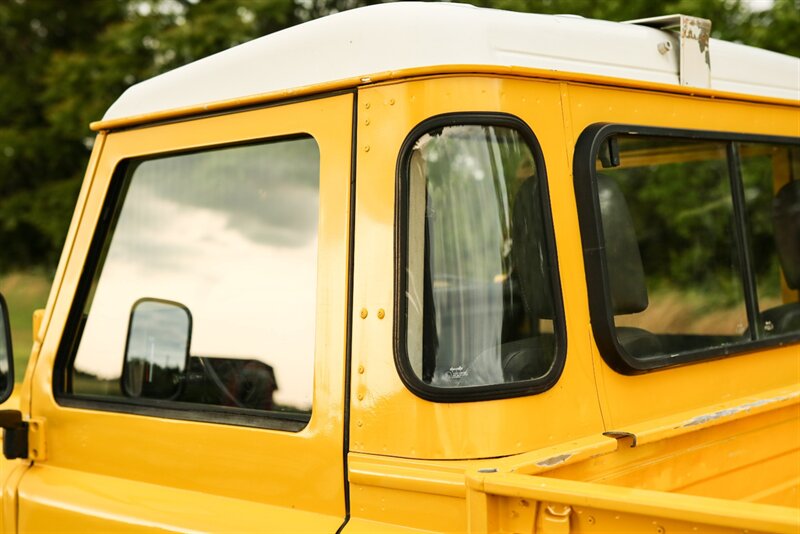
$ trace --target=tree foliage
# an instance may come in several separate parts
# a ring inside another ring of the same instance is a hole
[[[57,260],[93,140],[87,124],[99,118],[120,93],[132,84],[243,42],[324,15],[382,1],[376,0],[141,0],[10,0],[0,3],[0,56],[3,66],[0,77],[0,272],[30,266],[51,268]],[[677,12],[709,18],[714,22],[714,36],[800,56],[800,12],[796,0],[776,0],[768,11],[752,12],[745,0],[622,0],[474,0],[476,5],[512,10],[548,13],[569,13],[610,20],[625,20]]]

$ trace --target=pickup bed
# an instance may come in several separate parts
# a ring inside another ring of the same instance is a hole
[[[569,522],[571,532],[787,532],[797,532],[800,527],[800,459],[798,390],[771,391],[769,397],[752,398],[741,404],[686,418],[671,418],[605,435],[616,438],[616,444],[599,441],[543,459],[520,458],[502,463],[497,473],[473,473],[468,477],[470,526],[473,531],[522,531],[525,500],[538,503],[533,523],[545,533],[549,523]]]
[[[504,532],[654,532],[767,532],[796,533],[800,528],[800,390],[791,388],[712,407],[710,411],[679,414],[617,432],[505,458],[464,463],[408,462],[351,454],[350,480],[356,491],[370,491],[382,498],[381,513],[373,518],[376,522],[402,512],[392,504],[425,501],[436,509],[435,531]],[[345,531],[361,531],[360,522],[354,519]],[[376,510],[368,505],[362,512],[368,517]]]

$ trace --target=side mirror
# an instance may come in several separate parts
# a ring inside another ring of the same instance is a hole
[[[121,383],[123,393],[127,396],[135,398],[167,400],[174,399],[181,393],[188,364],[192,324],[192,318],[189,309],[176,302],[148,298],[139,300],[133,305],[130,318]]]
[[[13,390],[14,384],[14,377],[13,356],[8,308],[5,300],[0,293],[0,402],[5,402],[10,396]]]

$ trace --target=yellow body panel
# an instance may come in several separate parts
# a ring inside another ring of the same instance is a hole
[[[588,332],[588,312],[581,283],[562,284],[570,355],[557,386],[539,395],[501,400],[463,403],[435,403],[418,398],[403,385],[395,368],[393,346],[395,170],[401,145],[412,128],[431,116],[452,112],[503,112],[518,116],[530,126],[541,144],[547,168],[562,279],[572,280],[577,278],[575,256],[580,240],[565,145],[559,83],[485,77],[447,77],[370,87],[360,92],[357,166],[353,338],[353,374],[351,392],[351,451],[402,457],[442,459],[496,457],[539,448],[602,431],[602,422],[596,398]],[[377,310],[386,309],[386,318],[378,319]],[[358,312],[363,308],[370,312],[363,320]]]
[[[770,348],[742,355],[634,376],[625,376],[611,370],[603,361],[596,346],[593,350],[604,420],[608,430],[626,431],[628,426],[667,415],[755,394],[784,386],[800,383],[800,345]],[[800,133],[800,111],[798,107],[757,105],[753,103],[720,101],[672,95],[663,95],[624,89],[612,89],[574,85],[569,88],[570,101],[568,111],[576,138],[589,125],[602,122],[642,125],[662,127],[798,137]],[[573,142],[568,144],[570,160],[575,146]],[[564,265],[563,249],[558,260]]]
[[[300,87],[222,101],[212,102],[198,106],[190,106],[118,119],[101,120],[92,123],[91,128],[95,131],[112,130],[145,124],[157,121],[172,120],[210,112],[228,111],[247,106],[262,105],[291,98],[305,97],[317,94],[418,77],[447,74],[462,75],[487,74],[494,76],[532,78],[547,80],[585,82],[603,86],[636,88],[667,93],[768,103],[793,105],[793,101],[773,97],[741,94],[696,87],[686,87],[672,84],[660,83],[601,75],[514,66],[480,65],[440,65],[424,67],[413,67],[376,73],[366,76],[359,76]]]
[[[800,108],[789,103],[717,94],[643,84],[626,88],[613,79],[556,77],[548,73],[477,69],[468,75],[454,66],[433,72],[387,73],[362,84],[357,92],[99,134],[20,398],[23,412],[41,423],[34,465],[3,463],[3,529],[26,531],[213,530],[336,531],[350,512],[344,532],[406,531],[667,532],[798,531],[800,523],[800,345],[795,343],[633,376],[617,374],[603,360],[593,339],[571,163],[577,138],[586,127],[597,122],[800,137]],[[75,291],[113,171],[126,158],[301,133],[312,134],[321,148],[321,184],[317,310],[317,334],[313,410],[310,425],[298,433],[176,420],[59,406],[52,393],[53,366]],[[547,175],[566,324],[567,363],[555,387],[536,395],[480,402],[438,403],[418,398],[402,383],[395,365],[396,188],[398,152],[411,129],[427,118],[451,112],[493,112],[514,115],[529,125],[541,146]],[[195,109],[96,125],[103,130],[208,111]],[[264,95],[215,106],[215,111],[270,101],[279,96]],[[355,204],[351,206],[351,148],[355,154]],[[351,362],[346,362],[348,320],[352,329]],[[610,431],[629,433],[619,440],[602,434]],[[354,265],[347,263],[351,238]],[[346,302],[352,283],[352,309]]]
[[[106,142],[94,177],[84,189],[78,224],[68,245],[69,254],[55,283],[59,295],[48,311],[46,332],[31,383],[32,417],[44,419],[48,446],[47,459],[25,475],[19,486],[19,527],[26,531],[60,527],[74,531],[123,529],[148,526],[183,530],[214,529],[256,530],[270,523],[277,529],[336,530],[344,518],[343,428],[349,207],[350,135],[353,96],[349,94],[303,103],[115,133]],[[311,134],[319,144],[321,165],[318,287],[316,320],[315,386],[311,421],[305,429],[296,433],[167,419],[59,406],[52,393],[53,365],[66,319],[108,185],[117,164],[127,158],[243,141],[303,133]],[[218,517],[205,524],[200,518]]]
[[[576,531],[638,531],[658,527],[648,515],[654,514],[668,531],[728,531],[738,524],[755,531],[790,531],[799,527],[800,415],[797,386],[800,381],[800,346],[793,344],[636,376],[623,376],[610,369],[594,346],[588,314],[588,299],[572,179],[572,163],[575,141],[586,126],[599,122],[791,136],[800,136],[799,108],[701,98],[639,90],[528,80],[474,76],[430,78],[361,89],[359,99],[353,349],[350,474],[352,517],[439,531],[521,531],[548,524],[543,501],[554,497],[530,494],[529,510],[503,508],[493,496],[488,500],[522,523],[468,524],[475,508],[465,497],[460,483],[466,472],[480,468],[647,489],[635,505],[607,510],[576,507],[568,523]],[[541,144],[547,169],[567,327],[567,364],[557,386],[542,394],[514,399],[442,405],[417,398],[403,386],[393,365],[392,319],[395,168],[400,145],[412,127],[431,116],[455,111],[488,111],[515,114],[530,126]],[[601,435],[607,431],[627,431],[637,436],[637,447]],[[626,492],[597,486],[599,496],[608,491],[624,502]],[[640,503],[665,501],[664,507],[648,509]],[[525,451],[532,451],[497,461],[490,458]],[[709,501],[695,501],[681,494],[709,497]],[[388,317],[381,321],[374,312],[386,308]],[[452,462],[459,458],[488,458],[482,461]],[[575,519],[593,514],[592,525]],[[375,461],[373,454],[396,457]],[[576,496],[591,486],[574,487]],[[554,502],[574,506],[575,501],[561,500]],[[403,458],[430,458],[427,463]],[[741,501],[755,503],[752,507],[740,507]],[[529,483],[520,478],[509,485]]]
[[[631,441],[599,435],[553,447],[508,457],[475,461],[422,461],[351,453],[349,462],[353,518],[442,532],[545,532],[566,525],[564,532],[646,532],[659,526],[672,532],[796,532],[800,527],[800,437],[797,430],[800,417],[800,389],[794,387],[773,391],[761,398],[740,399],[741,404],[719,404],[716,419],[697,411],[681,413],[633,429],[640,440],[634,448]]]
[[[537,477],[528,477],[524,475],[497,473],[469,478],[470,492],[468,498],[470,532],[518,532],[520,527],[534,525],[538,528],[537,532],[558,531],[552,524],[564,523],[566,528],[565,532],[720,532],[779,532],[789,534],[796,532],[798,523],[796,510],[762,504],[740,503],[705,497],[688,497],[684,495]]]
[[[334,532],[342,520],[323,513],[316,513],[235,498],[221,497],[209,492],[176,489],[163,484],[151,484],[62,468],[34,466],[25,477],[25,483],[20,491],[20,501],[25,504],[19,523],[19,532],[71,532],[76,533],[99,532],[159,532],[179,530],[185,532],[245,532],[269,530],[284,532]]]

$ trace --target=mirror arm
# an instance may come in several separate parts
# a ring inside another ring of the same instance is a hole
[[[4,428],[3,439],[3,454],[8,460],[17,459],[24,459],[28,457],[28,423],[22,420],[22,413],[18,410],[0,410],[0,427]]]

